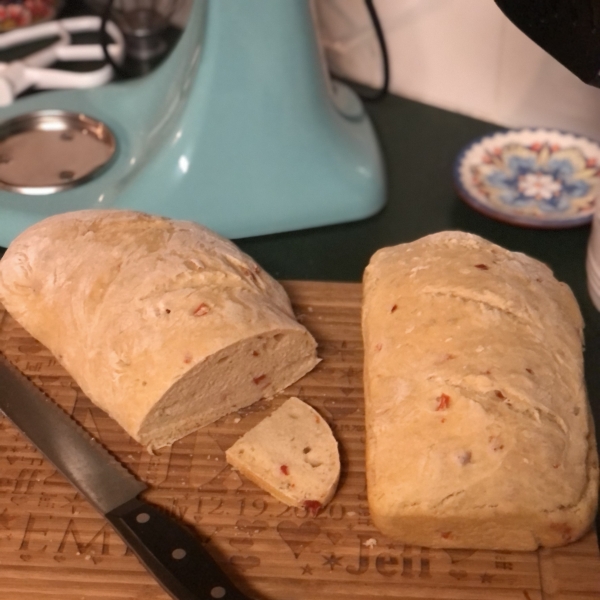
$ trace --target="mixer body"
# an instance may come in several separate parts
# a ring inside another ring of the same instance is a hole
[[[53,109],[85,114],[109,126],[118,142],[114,160],[94,179],[76,187],[48,195],[28,195],[0,190],[0,245],[7,246],[16,235],[35,222],[52,214],[88,208],[115,208],[134,209],[199,222],[228,237],[240,238],[362,219],[380,211],[385,201],[385,182],[381,156],[375,133],[359,99],[348,87],[330,81],[321,55],[309,3],[305,0],[195,0],[184,33],[168,57],[149,75],[92,89],[46,92],[23,98],[0,110],[0,121],[31,111]]]

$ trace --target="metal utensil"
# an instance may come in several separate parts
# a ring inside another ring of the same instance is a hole
[[[0,354],[0,408],[43,454],[88,500],[113,526],[126,543],[167,592],[178,600],[206,600],[217,598],[228,600],[250,600],[236,588],[192,532],[158,508],[138,497],[148,486],[139,481],[57,405],[15,368],[4,356]]]
[[[117,149],[116,140],[111,130],[103,123],[84,114],[55,110],[29,112],[0,123],[0,189],[28,195],[41,196],[72,188],[85,183],[100,175],[110,163]],[[36,148],[36,160],[32,160],[31,148]]]
[[[495,0],[496,4],[511,21],[524,33],[559,62],[586,83],[600,88],[600,3],[592,0]]]
[[[88,0],[88,4],[100,14],[104,14],[107,9],[111,19],[115,22],[125,36],[127,54],[137,60],[148,61],[164,54],[167,50],[168,46],[163,36],[170,23],[173,16],[182,4],[182,0]]]

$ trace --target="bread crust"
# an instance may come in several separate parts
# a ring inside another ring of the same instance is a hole
[[[583,319],[570,288],[556,280],[547,266],[523,254],[510,252],[475,235],[459,232],[441,232],[410,243],[380,250],[373,256],[364,276],[363,331],[365,350],[365,389],[368,498],[373,521],[383,532],[405,543],[433,547],[454,547],[529,551],[540,546],[558,546],[577,539],[588,530],[596,511],[598,491],[598,456],[583,374]]]
[[[296,397],[291,397],[272,413],[251,429],[226,451],[226,459],[236,470],[284,504],[305,509],[314,516],[331,501],[336,491],[340,475],[340,461],[337,443],[329,426],[320,414],[309,405]]]
[[[263,397],[273,396],[312,369],[317,362],[315,339],[296,320],[283,287],[231,242],[200,225],[126,210],[85,210],[50,217],[32,226],[14,240],[0,263],[0,301],[18,322],[53,353],[90,399],[118,422],[134,438],[151,449],[167,445],[203,425]]]

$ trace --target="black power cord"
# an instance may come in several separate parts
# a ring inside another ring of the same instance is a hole
[[[390,70],[389,57],[387,45],[379,17],[376,9],[374,5],[374,0],[364,0],[366,8],[372,23],[380,50],[383,76],[383,82],[380,88],[371,94],[366,94],[360,90],[356,90],[362,100],[368,102],[375,102],[383,100],[389,94],[390,74]],[[355,84],[356,82],[332,73],[332,77],[345,82],[350,85]]]
[[[100,37],[101,45],[105,60],[113,69],[118,76],[126,78],[132,74],[114,61],[108,49],[111,40],[107,30],[107,23],[110,19],[110,16],[114,0],[106,0],[106,4],[101,16]]]
[[[374,0],[365,0],[365,5],[371,19],[380,49],[383,74],[383,83],[380,89],[374,95],[368,95],[360,94],[363,100],[372,102],[382,100],[389,93],[390,73],[389,58],[387,45],[377,10],[374,5]]]

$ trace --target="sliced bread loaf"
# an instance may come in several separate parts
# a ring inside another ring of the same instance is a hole
[[[229,241],[200,225],[130,211],[112,210],[86,210],[51,217],[32,226],[15,239],[0,262],[0,300],[9,312],[30,334],[49,348],[90,399],[117,421],[133,438],[151,449],[167,445],[198,428],[262,398],[273,396],[311,370],[318,362],[315,339],[297,321],[283,287]]]

